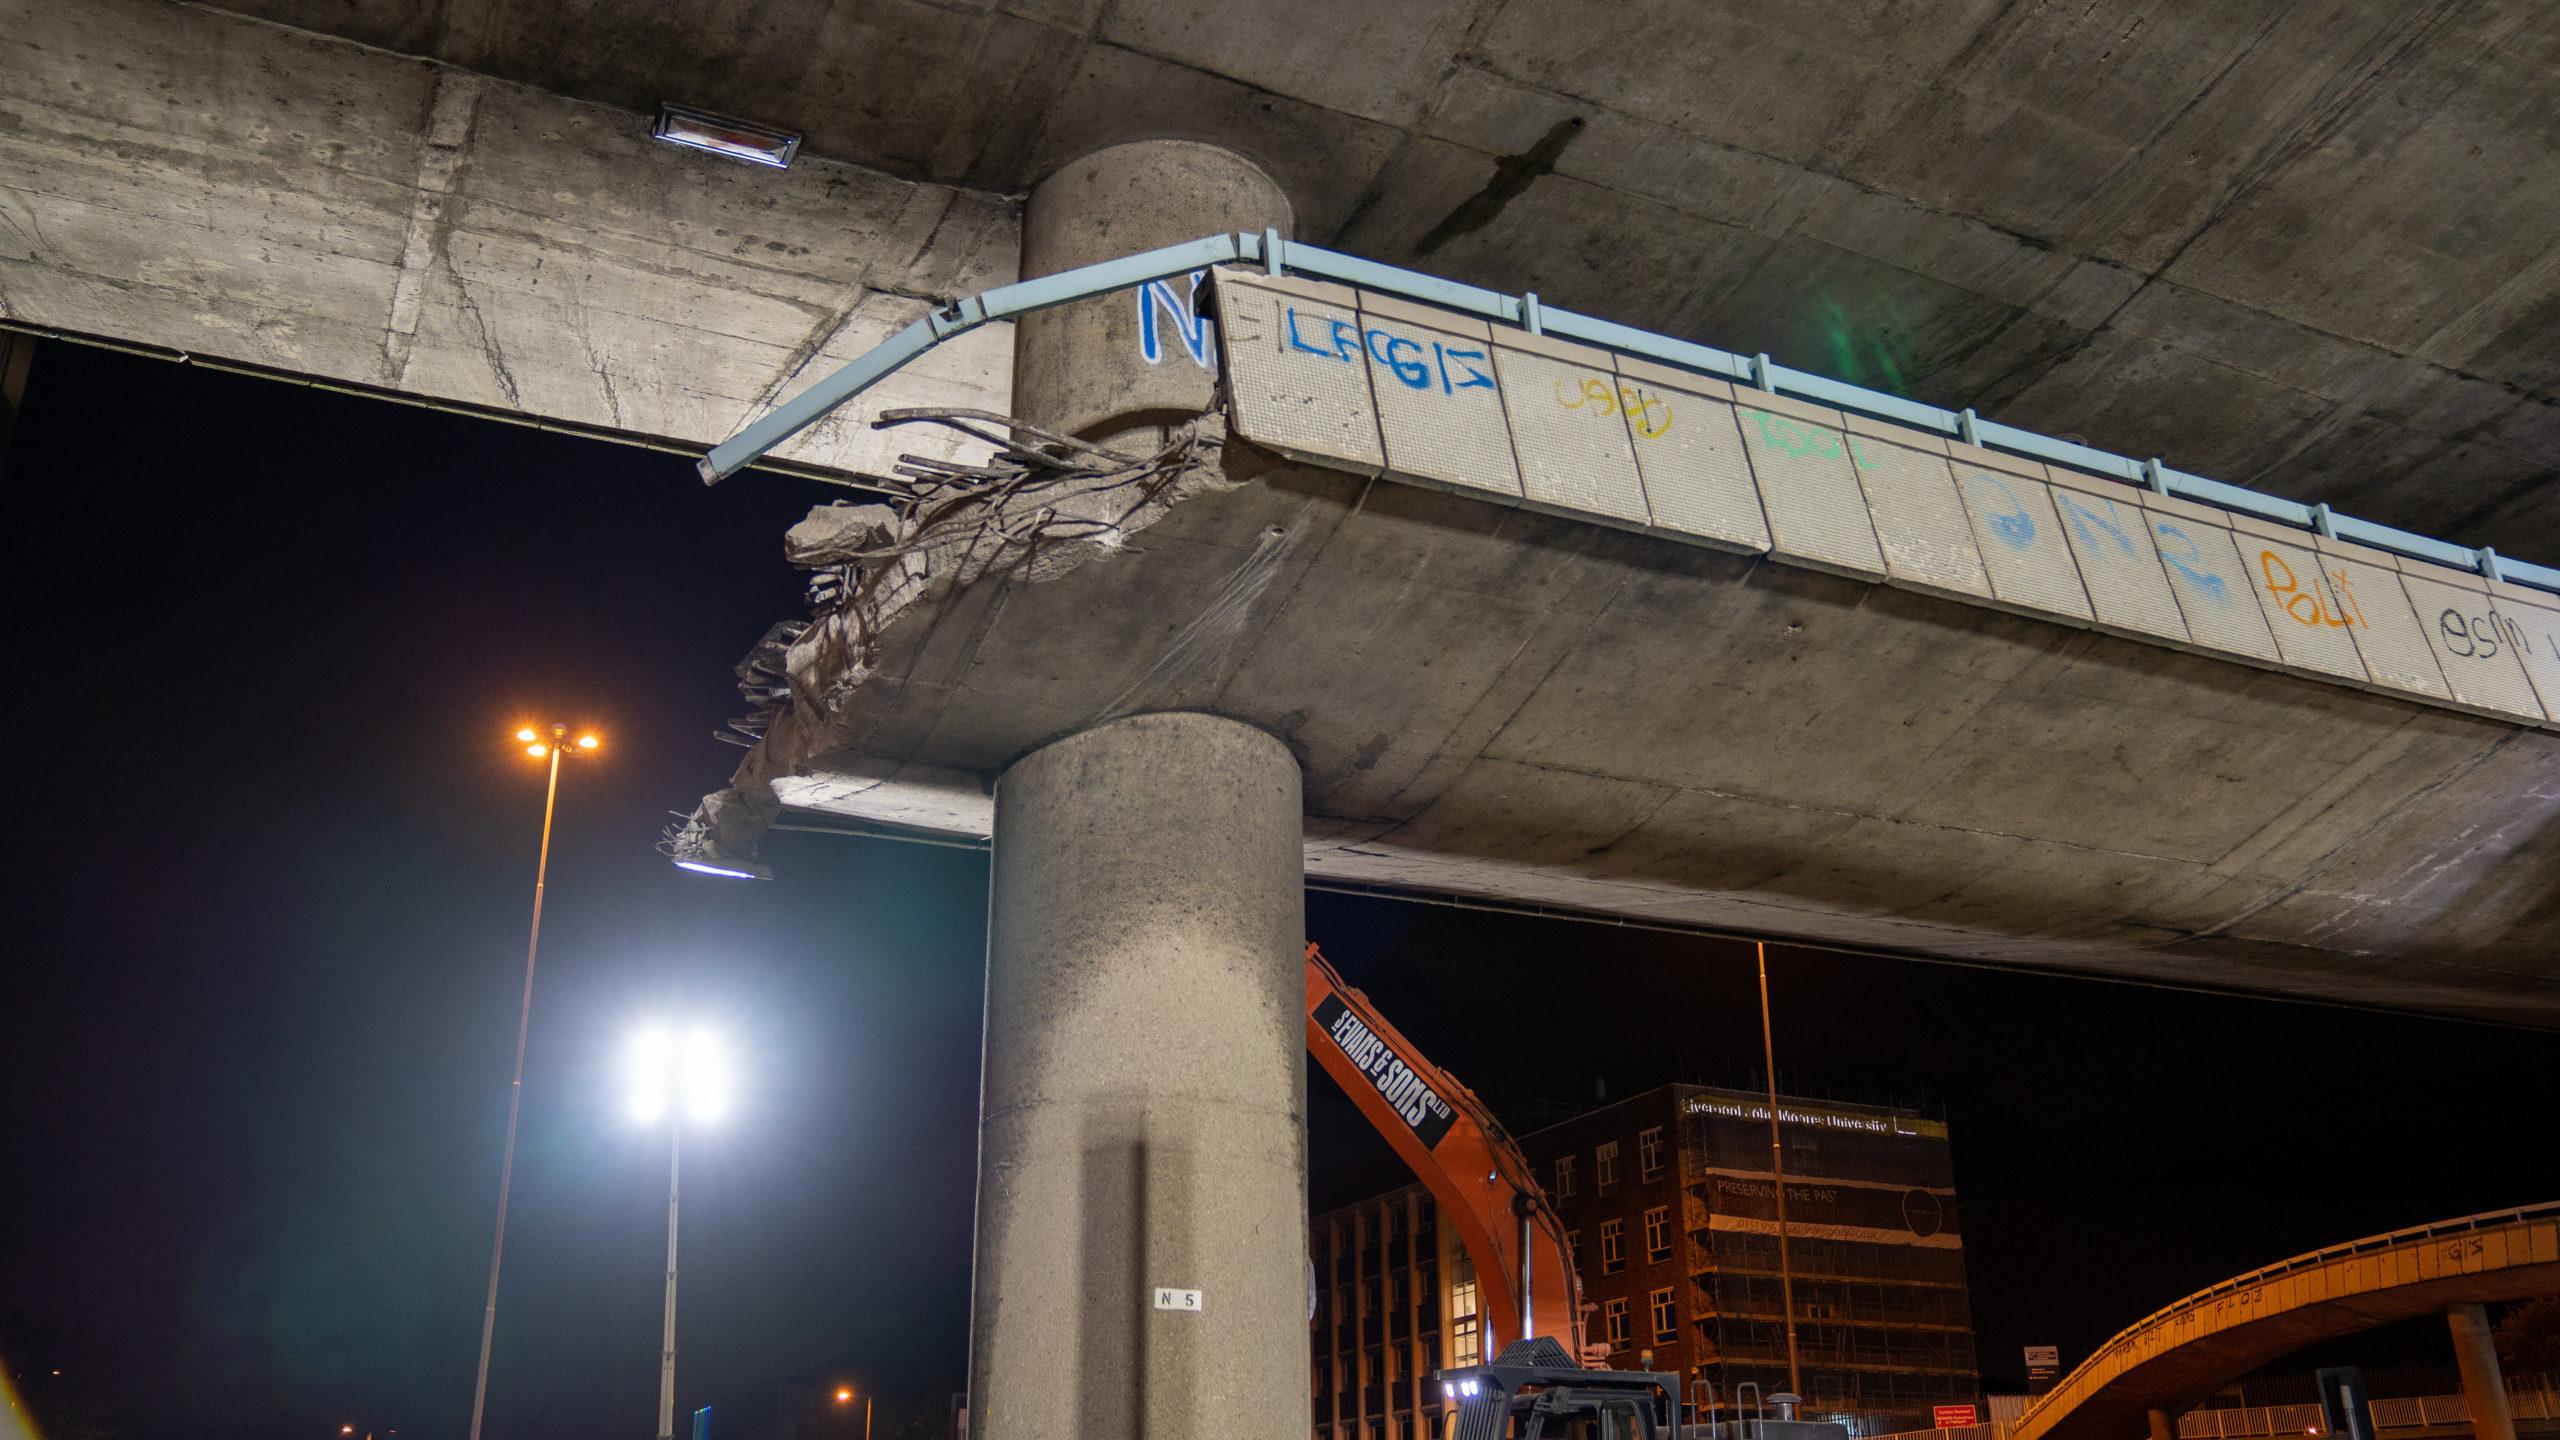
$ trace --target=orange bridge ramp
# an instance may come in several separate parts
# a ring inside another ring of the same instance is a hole
[[[2026,1410],[2009,1432],[2008,1440],[2133,1440],[2146,1434],[2148,1410],[2182,1411],[2251,1370],[2320,1340],[2465,1304],[2495,1302],[2560,1291],[2560,1202],[2439,1222],[2338,1245],[2245,1273],[2177,1301],[2119,1333]]]

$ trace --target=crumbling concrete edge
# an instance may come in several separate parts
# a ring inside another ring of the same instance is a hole
[[[777,623],[737,667],[741,691],[757,712],[730,725],[755,739],[729,782],[667,831],[658,848],[674,860],[761,873],[756,859],[762,838],[786,808],[774,781],[809,773],[810,760],[832,748],[891,629],[927,625],[963,591],[978,584],[1045,583],[1112,554],[1192,496],[1236,490],[1250,477],[1228,473],[1229,445],[1223,415],[1213,411],[1156,432],[1164,444],[1151,456],[1127,455],[1123,471],[1096,476],[1087,468],[989,497],[1006,484],[979,466],[974,493],[943,480],[954,466],[908,473],[911,491],[894,504],[833,503],[816,507],[785,536],[785,559],[812,571],[813,620]]]

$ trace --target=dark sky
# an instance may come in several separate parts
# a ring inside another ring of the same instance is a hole
[[[539,768],[505,738],[527,719],[594,725],[606,749],[564,774],[490,1404],[491,1440],[629,1440],[654,1419],[666,1141],[622,1118],[615,1069],[630,1029],[652,1016],[706,1017],[730,1036],[747,1074],[734,1120],[688,1143],[679,1403],[750,1416],[791,1376],[881,1386],[883,1417],[937,1413],[963,1371],[986,861],[975,852],[791,834],[770,840],[771,885],[677,873],[651,849],[661,825],[720,782],[739,754],[708,734],[739,707],[728,668],[799,596],[778,536],[826,487],[759,473],[705,491],[685,459],[56,343],[39,354],[4,483],[11,752],[19,756],[0,992],[0,1352],[65,1425],[141,1437],[328,1437],[341,1425],[451,1440],[466,1429],[541,795]],[[1919,1098],[1952,1122],[1985,1373],[2014,1376],[2021,1343],[2056,1342],[2072,1360],[2145,1311],[2234,1271],[2365,1232],[2560,1196],[2560,1150],[2547,1140],[2560,1037],[2491,1027],[1782,949],[1772,953],[1781,1073],[1794,1089],[1852,1099]],[[1747,1084],[1759,1063],[1749,952],[1730,943],[1314,894],[1309,931],[1397,1024],[1497,1108],[1684,1080]],[[1312,1123],[1320,1162],[1351,1162],[1376,1144],[1319,1076]],[[2439,1340],[2421,1328],[2375,1345],[2421,1358]]]

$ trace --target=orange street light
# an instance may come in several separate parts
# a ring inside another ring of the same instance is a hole
[[[511,1179],[513,1149],[517,1132],[533,982],[547,874],[547,865],[561,755],[573,749],[593,754],[599,743],[593,734],[580,735],[572,746],[570,726],[556,723],[550,726],[548,741],[532,725],[521,726],[514,736],[531,758],[550,760],[517,1045],[501,1171],[501,1183],[469,1438],[480,1440]],[[353,1434],[350,1426],[341,1434]]]

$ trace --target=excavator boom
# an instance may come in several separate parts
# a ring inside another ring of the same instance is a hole
[[[1487,1359],[1509,1343],[1533,1334],[1556,1338],[1572,1355],[1585,1357],[1580,1290],[1560,1222],[1519,1149],[1473,1093],[1426,1058],[1333,970],[1312,942],[1306,954],[1306,1040],[1310,1053],[1362,1110],[1434,1196],[1476,1270]]]

